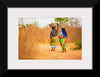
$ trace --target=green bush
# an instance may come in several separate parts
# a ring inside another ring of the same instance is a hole
[[[74,44],[77,46],[75,49],[81,49],[82,47],[82,39],[77,40]]]

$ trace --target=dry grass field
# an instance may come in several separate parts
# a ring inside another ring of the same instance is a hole
[[[72,43],[73,46],[73,44],[76,40],[80,39],[82,35],[81,34],[81,27],[66,27],[67,32],[68,36],[67,40],[66,38],[67,44],[67,51],[69,52],[64,53],[60,52],[62,51],[59,45],[59,38],[57,38],[58,43],[57,41],[58,47],[57,45],[56,51],[52,52],[53,51],[50,51],[49,41],[50,43],[50,35],[49,35],[51,31],[51,28],[47,26],[44,28],[43,29],[36,26],[30,26],[26,27],[27,28],[23,27],[19,28],[19,59],[81,59],[81,54],[82,56],[81,52],[83,51],[79,50],[71,50],[70,48]],[[59,32],[60,34],[61,30],[59,27]]]

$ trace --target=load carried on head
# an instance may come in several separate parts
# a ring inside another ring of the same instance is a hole
[[[66,23],[62,23],[58,25],[62,28],[66,28],[67,24]]]
[[[56,29],[57,25],[57,23],[53,23],[55,22],[52,23],[48,25],[52,28],[52,30],[50,34],[50,43],[51,51],[54,51],[57,45],[57,38],[56,37],[58,33],[58,29]]]
[[[53,23],[49,24],[50,27],[57,27],[57,23],[51,22]]]

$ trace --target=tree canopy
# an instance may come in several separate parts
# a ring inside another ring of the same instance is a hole
[[[61,18],[63,17],[57,17],[59,18],[55,18],[55,22],[57,22],[59,24],[68,22],[68,18],[67,17]]]

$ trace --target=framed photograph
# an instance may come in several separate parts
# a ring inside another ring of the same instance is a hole
[[[95,20],[97,18],[92,15],[96,14],[99,5],[98,0],[91,0],[91,2],[88,0],[85,2],[80,2],[80,1],[75,4],[74,1],[70,2],[65,1],[61,2],[58,1],[57,3],[52,1],[52,5],[48,5],[51,3],[49,2],[40,2],[43,3],[41,6],[39,2],[30,1],[30,2],[25,1],[22,4],[20,0],[14,1],[10,0],[6,1],[5,0],[0,2],[0,15],[1,25],[2,23],[3,27],[1,30],[2,36],[1,40],[4,40],[1,49],[3,49],[3,50],[0,54],[0,70],[1,74],[5,72],[5,71],[14,70],[48,70],[46,69],[53,70],[93,70],[93,44],[92,46],[93,41],[92,36],[93,38],[93,16]],[[94,13],[94,9],[96,9],[95,11]],[[27,3],[28,5],[25,4]]]

